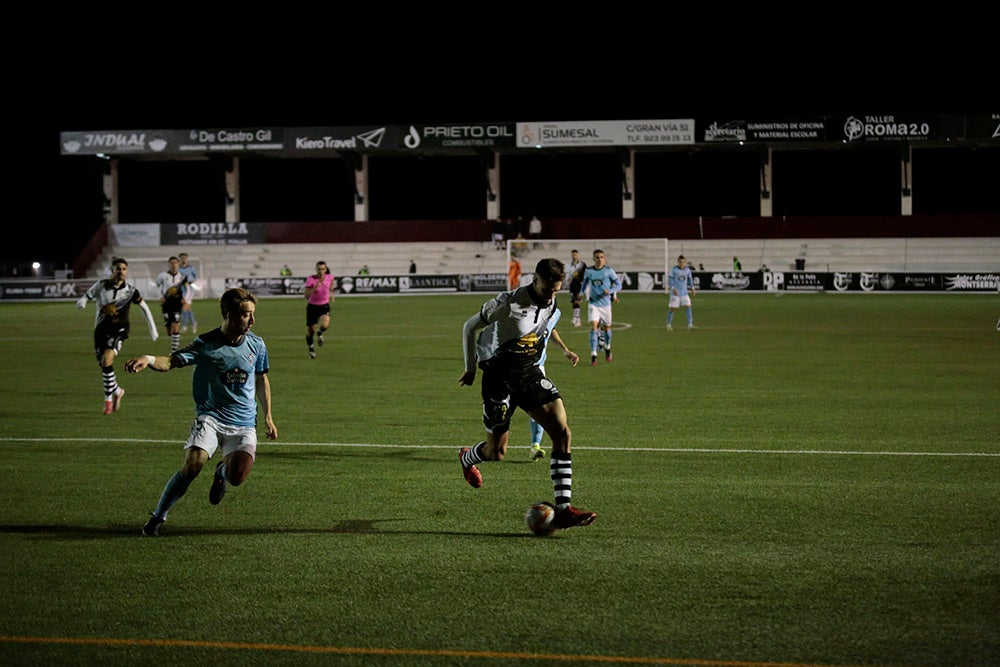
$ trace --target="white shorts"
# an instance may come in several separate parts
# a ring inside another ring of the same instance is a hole
[[[669,300],[668,307],[674,309],[683,306],[687,307],[691,306],[691,300],[690,295],[679,296],[671,293]]]
[[[257,434],[255,428],[224,425],[209,415],[203,415],[196,418],[192,426],[190,434],[184,448],[197,447],[206,451],[210,460],[221,445],[223,458],[234,451],[243,451],[248,453],[254,461],[257,443]]]
[[[592,304],[588,304],[588,321],[592,322],[596,321],[605,326],[610,326],[612,323],[612,307],[610,304],[602,306]]]

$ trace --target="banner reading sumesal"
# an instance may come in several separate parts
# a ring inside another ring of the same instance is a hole
[[[670,119],[660,120],[549,122],[517,122],[517,148],[527,148],[613,146],[687,145],[695,143],[695,123],[693,119]]]

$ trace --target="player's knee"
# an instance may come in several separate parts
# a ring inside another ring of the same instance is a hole
[[[563,425],[547,432],[553,443],[553,448],[559,451],[567,451],[571,440],[571,432],[568,425]]]
[[[231,485],[238,486],[245,481],[249,474],[253,464],[253,458],[243,452],[236,452],[229,457],[226,464],[227,478]]]
[[[200,461],[188,459],[185,462],[182,468],[182,472],[187,478],[192,480],[199,475],[204,466],[204,463]]]

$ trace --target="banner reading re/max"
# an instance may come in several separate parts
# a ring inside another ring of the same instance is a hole
[[[1000,270],[993,272],[910,273],[904,272],[697,272],[691,274],[697,291],[720,292],[796,291],[807,292],[931,292],[996,293],[1000,288]],[[451,292],[497,293],[507,290],[507,275],[503,273],[487,274],[374,276],[350,276],[338,278],[335,289],[338,294],[430,293]],[[0,301],[25,301],[76,300],[94,283],[91,279],[56,280],[52,279],[0,279]],[[242,287],[262,296],[302,296],[306,277],[240,278],[225,278],[225,288]],[[619,272],[625,292],[665,292],[663,272],[640,272]]]
[[[430,293],[437,292],[500,292],[507,288],[507,274],[497,273],[493,274],[398,275],[380,276],[367,275],[361,276],[347,276],[336,278],[334,290],[336,294]],[[306,277],[229,277],[225,279],[225,288],[241,287],[261,296],[303,296]]]

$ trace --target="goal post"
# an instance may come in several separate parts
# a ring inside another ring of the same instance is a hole
[[[512,259],[521,262],[521,286],[531,282],[535,265],[543,258],[555,258],[560,260],[568,267],[571,261],[571,251],[578,250],[580,259],[589,267],[593,265],[593,252],[599,249],[605,252],[606,262],[621,278],[624,290],[639,291],[655,291],[664,289],[664,280],[672,263],[669,258],[669,238],[617,238],[611,239],[512,239],[507,241],[506,260],[508,264],[501,269],[506,273]],[[568,289],[569,275],[564,288]]]

